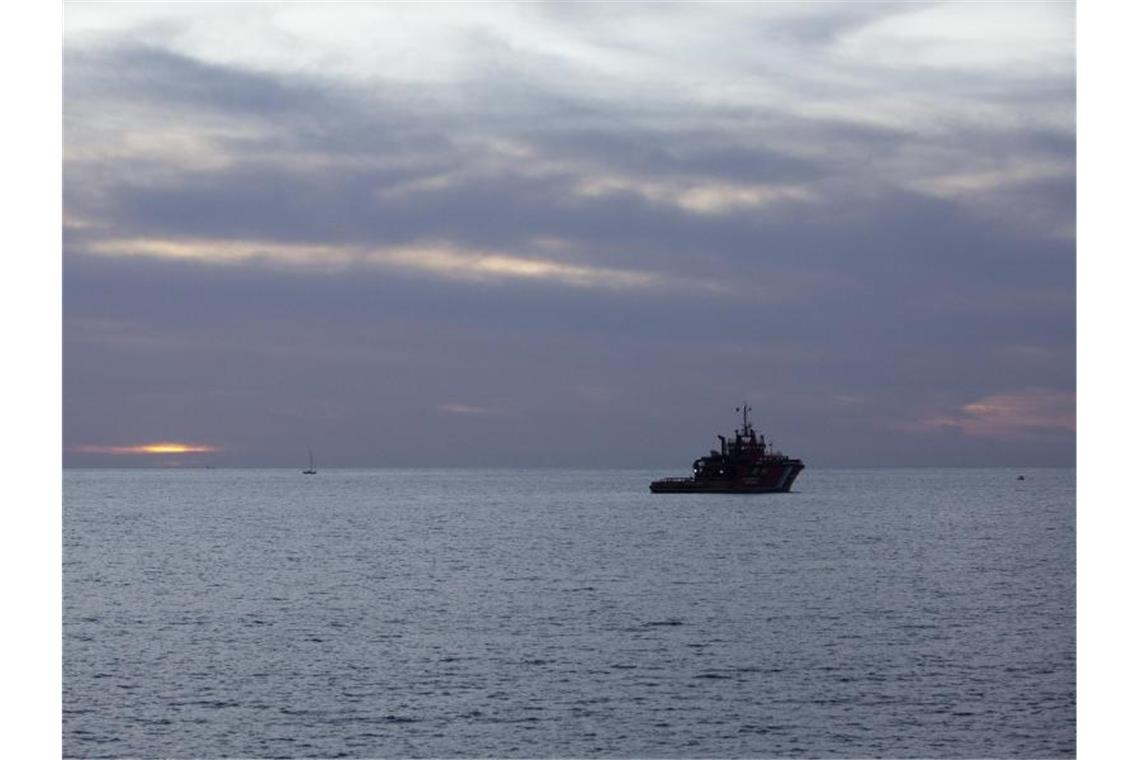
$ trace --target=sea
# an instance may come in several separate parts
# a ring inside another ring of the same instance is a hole
[[[322,469],[315,477],[280,469],[65,470],[63,477],[63,748],[65,757],[262,758],[596,758],[982,758],[1046,758],[1075,756],[1075,474],[1073,469],[808,469],[790,493],[759,495],[649,494],[648,483],[666,472],[626,470]]]

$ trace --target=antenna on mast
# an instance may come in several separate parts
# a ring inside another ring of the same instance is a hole
[[[736,412],[742,412],[743,416],[743,424],[740,430],[741,435],[747,436],[750,430],[750,424],[748,418],[748,414],[751,408],[746,402],[742,407],[736,407]]]

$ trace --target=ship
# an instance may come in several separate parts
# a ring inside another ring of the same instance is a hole
[[[789,457],[775,450],[762,434],[758,437],[749,419],[750,406],[746,404],[736,409],[744,415],[741,427],[735,430],[731,441],[720,435],[720,451],[712,450],[692,463],[692,477],[671,477],[653,481],[649,487],[652,493],[766,493],[789,492],[798,474],[806,467],[802,460]]]

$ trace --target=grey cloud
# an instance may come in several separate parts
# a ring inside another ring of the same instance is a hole
[[[595,166],[614,167],[657,176],[679,175],[759,182],[775,182],[817,179],[829,173],[825,163],[764,147],[762,138],[746,142],[743,135],[721,132],[696,132],[689,130],[651,130],[633,128],[603,130],[598,128],[570,131],[551,130],[525,134],[542,155],[555,159],[576,159]]]
[[[296,447],[314,446],[338,464],[684,464],[727,405],[750,393],[776,437],[813,464],[1070,463],[1072,436],[1019,442],[970,439],[967,428],[918,430],[916,420],[959,419],[966,404],[1035,387],[1067,392],[1074,386],[1073,243],[1059,231],[1073,222],[1072,133],[1034,119],[1042,109],[1072,105],[1067,82],[995,80],[978,73],[906,72],[888,83],[1007,105],[1011,118],[999,125],[945,124],[935,130],[855,123],[846,114],[794,115],[768,103],[613,102],[605,81],[593,93],[583,71],[554,86],[567,61],[518,55],[495,39],[472,41],[483,53],[463,81],[411,87],[386,81],[364,83],[208,63],[160,47],[112,46],[67,51],[65,213],[75,220],[64,236],[65,440],[73,444],[125,443],[180,436],[224,445],[218,462],[288,465]],[[545,280],[454,281],[426,272],[349,265],[342,271],[298,272],[262,259],[227,265],[94,254],[100,242],[139,238],[267,241],[288,244],[379,246],[433,241],[476,250],[668,276],[692,288],[580,289]],[[810,195],[705,212],[638,188],[648,186],[795,184]],[[896,7],[876,4],[765,21],[767,31],[791,44],[819,47]],[[937,195],[921,185],[952,172],[994,173],[1000,183]],[[444,405],[497,410],[495,415],[453,415],[455,449],[445,449],[434,434]],[[804,81],[815,92],[858,93],[877,82],[862,70],[856,83]],[[123,138],[164,138],[176,127],[192,140],[184,153]],[[520,443],[554,425],[564,437],[533,450]],[[559,5],[541,12],[574,20],[587,12]],[[582,186],[611,176],[621,179],[590,194]],[[730,286],[725,292],[696,287],[707,279]],[[1017,167],[1034,165],[1049,171],[1012,176]],[[119,105],[138,121],[116,121]]]
[[[913,9],[914,4],[906,2],[874,2],[870,3],[852,3],[834,4],[824,12],[806,13],[766,19],[764,25],[766,31],[777,39],[787,39],[806,46],[825,47],[834,43],[844,35],[868,24],[898,13]]]
[[[83,99],[113,98],[160,104],[169,107],[180,105],[202,109],[273,116],[319,113],[322,107],[344,108],[345,103],[329,91],[328,85],[321,87],[315,82],[284,81],[279,77],[255,73],[203,62],[153,47],[119,47],[101,50],[65,49],[64,62],[65,105]]]

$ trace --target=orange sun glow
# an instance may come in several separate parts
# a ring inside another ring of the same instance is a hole
[[[217,451],[218,447],[206,444],[163,441],[151,443],[132,445],[81,445],[74,448],[76,452],[85,453],[127,455],[182,454],[210,453]]]

